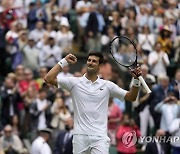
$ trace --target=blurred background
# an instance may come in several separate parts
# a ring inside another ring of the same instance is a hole
[[[141,66],[143,77],[152,90],[152,94],[146,94],[145,90],[141,86],[136,102],[122,102],[115,98],[110,98],[109,102],[108,117],[108,134],[111,139],[110,154],[124,153],[151,153],[155,154],[154,149],[159,154],[159,149],[168,154],[180,154],[180,143],[166,143],[162,145],[151,145],[151,143],[137,143],[133,146],[129,148],[125,148],[122,142],[122,137],[124,133],[135,130],[137,137],[144,136],[180,136],[180,61],[180,1],[174,0],[78,0],[0,0],[0,153],[5,154],[28,154],[31,150],[31,144],[38,136],[39,129],[50,128],[53,130],[49,144],[53,153],[60,154],[57,149],[57,144],[64,144],[57,136],[62,132],[68,132],[73,129],[72,123],[73,113],[73,108],[70,94],[62,89],[58,89],[44,83],[43,79],[46,74],[58,61],[69,53],[77,55],[78,61],[76,65],[64,67],[59,76],[73,76],[80,77],[85,73],[86,69],[85,65],[88,53],[91,51],[97,51],[103,53],[105,60],[99,74],[101,78],[112,81],[124,89],[128,90],[131,82],[131,76],[128,70],[121,67],[114,62],[109,54],[110,50],[110,41],[115,37],[121,35],[127,36],[136,43],[138,54],[138,62]],[[66,148],[72,149],[71,145]]]

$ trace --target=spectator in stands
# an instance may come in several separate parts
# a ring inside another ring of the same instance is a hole
[[[117,70],[115,69],[113,69],[112,73],[115,74],[111,76],[115,76],[110,80],[115,83],[119,86],[119,87],[124,88],[124,84],[122,79],[120,78]],[[126,110],[126,105],[125,101],[122,101],[116,98],[113,98],[113,102],[117,105],[122,113],[124,113]]]
[[[145,53],[140,44],[136,44],[138,45],[136,46],[138,54],[137,61],[140,65],[143,64],[147,64],[148,62],[148,57],[147,53]]]
[[[7,78],[11,78],[14,83],[16,84],[16,76],[15,73],[11,72],[7,74]],[[18,85],[14,85],[16,86]]]
[[[25,46],[26,46],[28,41],[27,37],[28,35],[27,36],[27,31],[26,30],[22,30],[19,32],[19,36],[17,41],[18,49],[20,52],[22,51]]]
[[[173,91],[173,87],[169,84],[169,77],[165,75],[159,75],[158,80],[158,84],[153,87],[152,92],[152,99],[150,101],[150,111],[153,118],[155,124],[155,128],[156,130],[159,129],[160,119],[160,114],[155,111],[154,109],[157,104],[167,97],[168,92],[169,92]]]
[[[173,59],[179,69],[180,67],[180,36],[177,36],[174,41],[173,47],[175,51],[174,56],[174,58]]]
[[[174,95],[174,93],[170,92],[172,93],[168,93],[168,96],[162,101],[155,106],[155,111],[156,111],[160,113],[161,113],[160,128],[161,129],[165,131],[165,135],[166,137],[170,137],[171,136],[169,131],[170,129],[170,127],[172,123],[180,114],[180,105],[178,104],[177,103],[177,99]],[[170,153],[171,149],[170,141],[166,142],[166,144],[167,148],[165,152],[168,153]]]
[[[157,37],[157,42],[160,42],[162,46],[162,50],[170,56],[170,55],[172,51],[172,41],[170,37],[172,32],[169,27],[168,25],[164,25],[163,29],[160,31],[160,34],[158,38]]]
[[[60,9],[57,12],[52,12],[55,13],[55,19],[58,22],[58,25],[61,23],[61,21],[66,19],[68,20],[67,17],[63,14],[63,11]],[[59,27],[59,26],[58,26]],[[59,28],[58,28],[59,29]]]
[[[40,67],[38,73],[38,78],[36,80],[37,83],[40,89],[41,89],[44,83],[44,78],[48,71],[49,70],[45,67]]]
[[[54,36],[56,40],[56,34],[57,36],[56,32],[53,28],[50,22],[46,24],[45,27],[46,32],[45,32],[47,36]]]
[[[9,1],[3,0],[1,4],[1,5],[3,8],[3,10],[1,16],[1,23],[4,28],[9,29],[11,28],[11,24],[15,21],[17,20],[17,18],[16,11],[14,9],[10,8],[11,4],[7,4],[11,2]],[[4,3],[5,5],[2,4]]]
[[[43,38],[45,31],[44,27],[44,23],[42,21],[38,21],[36,24],[35,30],[34,28],[31,32],[30,30],[29,37],[31,38],[37,43],[39,40]]]
[[[180,126],[179,128],[180,122],[180,116],[179,114],[178,118],[174,119],[171,124],[169,128],[169,131],[173,137],[172,138],[174,139],[172,143],[171,141],[172,151],[173,152],[171,153],[176,154],[180,153],[180,141],[179,140],[175,140],[175,138],[180,137]]]
[[[56,98],[54,103],[53,104],[51,108],[51,112],[53,115],[51,123],[51,126],[59,132],[59,130],[65,130],[65,123],[67,119],[71,117],[71,115],[69,111],[65,105],[64,102],[63,98]]]
[[[154,122],[149,110],[149,104],[151,100],[154,97],[150,94],[147,94],[147,93],[143,87],[141,87],[139,93],[138,99],[137,101],[139,102],[138,106],[134,109],[136,110],[138,115],[136,115],[137,117],[137,122],[139,122],[140,129],[141,133],[142,136],[146,136],[150,134],[151,136],[152,132],[152,131],[154,127]],[[146,78],[145,80],[150,89],[152,89],[152,87],[155,82],[150,78]]]
[[[7,45],[6,43],[6,52],[10,55],[11,65],[11,69],[15,70],[13,69],[15,69],[17,65],[22,63],[22,56],[20,52],[18,52],[19,50],[17,44],[17,40],[19,36],[18,26],[18,22],[16,21],[14,21],[11,25],[11,27],[9,31],[7,32],[5,37]]]
[[[6,32],[6,28],[2,26],[2,24],[0,21],[0,52],[1,50],[0,55],[0,69],[1,67],[0,73],[1,75],[0,76],[5,76],[6,74],[7,73],[8,73],[6,61],[8,54],[6,51],[6,42],[5,38]]]
[[[121,30],[120,15],[118,11],[112,11],[111,14],[112,20],[110,20],[110,22],[109,26],[112,26],[114,30],[115,34],[119,36],[121,31]]]
[[[178,6],[178,1],[176,0],[169,0],[171,1],[166,1],[168,2],[168,6],[164,13],[165,15],[169,20],[169,26],[172,32],[171,37],[172,41],[174,41],[174,37],[175,39],[177,33],[176,24],[175,22],[178,20],[179,14],[179,10],[177,6]]]
[[[134,120],[130,119],[130,116],[128,114],[124,114],[123,116],[122,123],[117,130],[116,139],[117,137],[117,148],[118,154],[124,154],[128,153],[135,154],[136,152],[136,147],[135,145],[128,147],[128,145],[125,145],[126,140],[124,140],[124,143],[122,139],[124,134],[127,133],[132,133],[132,135],[136,135],[131,137],[135,137],[139,138],[140,136],[140,131],[136,124],[135,124]]]
[[[176,24],[177,37],[179,37],[180,33],[180,20],[179,19],[177,19],[175,24]],[[180,13],[178,13],[178,18],[180,17]],[[180,8],[179,6],[179,4],[177,8]]]
[[[90,7],[93,4],[90,1],[86,0],[81,0],[77,2],[75,6],[75,9],[78,16],[77,15],[78,29],[78,37],[77,35],[78,42],[81,47],[79,48],[81,49],[84,42],[85,28],[87,25],[87,23],[89,15]]]
[[[53,30],[58,31],[59,27],[59,20],[55,17],[57,16],[56,13],[57,15],[59,11],[54,11],[53,13],[52,11],[51,19],[50,24],[51,22],[52,28]],[[65,18],[65,17],[64,16],[64,18]]]
[[[31,103],[29,112],[30,112],[32,123],[31,121],[32,129],[33,130],[40,130],[49,126],[49,124],[50,120],[48,116],[50,115],[48,114],[50,114],[48,110],[50,105],[51,105],[51,102],[47,100],[47,93],[45,89],[40,89],[39,94],[39,99],[38,97],[35,101]]]
[[[137,39],[136,32],[137,29],[132,27],[133,26],[130,26],[126,28],[125,35],[130,38],[130,39],[136,43],[137,43]]]
[[[22,126],[23,126],[22,133],[23,137],[27,137],[29,135],[31,128],[31,122],[30,111],[29,113],[30,109],[31,103],[32,105],[35,101],[37,97],[38,92],[37,91],[34,87],[30,86],[30,88],[29,86],[23,100],[24,106],[24,111],[25,113]]]
[[[117,1],[115,1],[107,0],[103,2],[105,6],[104,5],[105,9],[104,11],[107,12],[108,17],[114,9],[115,10],[117,3]]]
[[[36,47],[41,51],[42,51],[42,49],[45,45],[49,45],[48,44],[49,39],[48,41],[49,36],[49,32],[46,31],[41,39],[36,43]],[[54,36],[55,36],[57,35],[51,34]],[[40,53],[41,53],[41,52],[40,51]],[[39,57],[39,59],[40,59],[40,58]]]
[[[62,55],[62,49],[58,46],[56,45],[55,40],[55,36],[50,35],[48,38],[48,44],[44,46],[43,47],[41,52],[39,56],[40,64],[40,66],[43,66],[49,68],[47,69],[51,69],[58,61],[60,57],[61,59]]]
[[[142,29],[144,25],[145,26],[148,20],[148,16],[146,7],[148,7],[146,5],[142,4],[138,7],[140,8],[140,12],[141,13],[137,14],[136,18],[136,22],[138,25],[139,30],[141,30],[141,27]]]
[[[2,125],[4,126],[11,123],[12,121],[11,122],[12,117],[16,114],[19,114],[18,105],[19,102],[22,102],[22,99],[15,85],[15,84],[11,78],[6,77],[5,82],[4,80],[4,84],[1,88],[1,94],[2,106],[1,117],[2,121]]]
[[[170,63],[167,53],[162,49],[162,44],[160,42],[156,42],[155,45],[155,50],[149,54],[148,59],[148,63],[150,67],[150,71],[153,75],[158,76],[159,74],[163,74],[165,75],[167,74],[166,69],[166,68]]]
[[[144,80],[149,79],[151,79],[152,83],[156,83],[156,81],[155,77],[151,74],[149,72],[149,68],[146,64],[142,64],[141,66],[142,74],[142,78],[143,76]]]
[[[159,112],[160,114],[161,112],[160,128],[160,129],[164,130],[164,131],[169,133],[169,128],[172,122],[175,118],[177,118],[180,113],[180,105],[177,104],[178,101],[176,97],[175,97],[173,92],[169,92],[167,96],[168,97],[164,97],[166,98],[164,99],[159,103],[155,106],[155,111]]]
[[[147,143],[146,150],[145,149],[145,154],[160,154],[165,153],[163,154],[168,154],[170,153],[166,153],[166,148],[167,148],[165,143],[161,142],[161,140],[156,141],[158,142],[153,142]],[[160,139],[160,137],[164,137],[165,135],[165,131],[160,129],[156,131],[156,135],[157,139]]]
[[[34,87],[38,92],[39,89],[38,84],[36,82],[33,77],[34,77],[34,75],[31,69],[26,68],[24,71],[24,77],[25,75],[24,80],[20,81],[18,87],[20,89],[18,89],[22,97],[23,96],[26,94],[27,90],[30,86]]]
[[[54,12],[58,11],[58,6],[56,4],[56,0],[51,0],[46,4],[45,5],[45,11],[47,15],[47,19],[48,17],[47,21],[50,22],[52,19],[52,12]]]
[[[41,22],[46,23],[48,20],[46,12],[44,8],[43,6],[42,8],[42,2],[40,0],[36,0],[38,1],[35,1],[35,10],[37,21],[43,21]]]
[[[116,37],[116,36],[115,32],[113,28],[114,27],[108,26],[106,32],[107,30],[106,34],[102,35],[101,38],[102,51],[105,52],[109,52],[109,48],[111,40],[114,40],[112,39]]]
[[[74,75],[68,71],[70,71],[70,67],[69,66],[65,66],[62,70],[63,71],[59,73],[58,76],[65,77],[72,77]]]
[[[175,74],[175,78],[172,80],[171,85],[175,88],[173,88],[175,92],[175,94],[178,100],[179,99],[180,101],[180,69],[177,69]]]
[[[106,80],[111,80],[112,78],[112,67],[110,63],[106,60],[104,60],[103,64],[99,72],[101,77]]]
[[[15,72],[17,83],[18,85],[20,82],[20,81],[24,80],[24,69],[25,69],[23,65],[17,65],[17,67],[16,67],[14,72]],[[19,90],[19,89],[18,88],[18,90]]]
[[[148,54],[153,51],[153,49],[155,42],[155,36],[152,32],[151,34],[148,26],[149,25],[144,25],[142,28],[142,33],[141,31],[138,35],[138,42],[142,47],[142,48],[146,54]]]
[[[59,133],[58,138],[57,136],[54,152],[54,154],[73,154],[72,140],[73,136],[72,135],[73,124],[73,120],[74,119],[70,118],[66,120],[65,123],[65,130]]]
[[[11,154],[22,154],[23,152],[23,147],[22,142],[18,136],[12,133],[12,129],[11,125],[6,125],[4,128],[4,132],[3,136],[0,137],[0,152]]]
[[[23,65],[27,68],[31,69],[32,71],[37,73],[37,70],[39,66],[39,58],[40,52],[36,47],[35,41],[32,39],[34,38],[28,37],[28,44],[25,46],[24,47],[22,50],[23,56]]]
[[[111,145],[114,145],[115,147],[116,143],[116,130],[120,123],[122,118],[122,112],[116,104],[114,103],[113,98],[110,98],[108,106],[108,134],[111,140]]]
[[[50,138],[52,131],[52,130],[48,128],[43,128],[45,129],[41,129],[39,133],[39,136],[33,141],[31,150],[31,154],[39,154],[37,153],[42,154],[52,154],[52,152],[50,146],[47,144],[49,143],[47,143]]]
[[[27,27],[30,31],[34,29],[36,26],[37,19],[36,16],[35,3],[31,2],[29,5],[29,11],[27,15],[27,23],[28,27]]]
[[[58,0],[58,6],[62,11],[63,9],[63,13],[66,14],[72,9],[72,5],[73,1],[71,0]]]
[[[12,130],[13,134],[14,134],[20,137],[21,136],[20,132],[21,132],[20,128],[20,124],[19,119],[17,115],[14,115],[12,118],[12,123],[11,121],[12,125]]]
[[[130,27],[131,25],[131,27],[136,28],[137,25],[135,19],[136,21],[136,15],[134,10],[132,9],[128,9],[125,13],[127,14],[123,15],[125,16],[121,18],[121,24],[123,29],[120,31],[124,33],[124,29],[126,29],[126,27]]]
[[[178,18],[172,15],[168,16],[170,17],[167,17],[169,21],[169,25],[170,29],[172,32],[171,37],[172,43],[173,43],[177,35],[176,22],[176,18]],[[173,56],[173,54],[170,55]]]
[[[89,17],[88,18],[87,25],[85,29],[86,29],[86,35],[87,35],[85,39],[86,39],[85,49],[87,52],[94,51],[101,51],[100,40],[101,35],[99,29],[99,25],[100,23],[98,21],[98,12],[96,7],[93,3],[90,7]]]
[[[68,53],[72,50],[72,46],[74,35],[70,29],[70,26],[68,21],[65,17],[65,19],[61,20],[60,24],[60,28],[58,32],[57,33],[57,42],[60,47],[61,49],[62,47],[62,52],[64,53]]]
[[[5,37],[7,42],[9,43],[13,43],[19,36],[18,34],[17,23],[18,25],[17,21],[14,21],[11,25],[10,30],[6,33],[6,37]]]

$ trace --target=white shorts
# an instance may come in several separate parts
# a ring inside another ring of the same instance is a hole
[[[73,142],[72,140],[73,146],[73,154],[109,154],[110,138],[101,136],[89,135],[79,135],[75,134],[77,135],[73,135]]]

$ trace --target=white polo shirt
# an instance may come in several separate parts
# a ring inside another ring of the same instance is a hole
[[[82,77],[57,77],[58,85],[58,87],[60,87],[69,91],[70,92],[73,104],[74,112],[74,134],[86,134],[90,135],[107,136],[107,117],[108,107],[109,97],[115,97],[123,101],[127,91],[122,89],[112,82],[104,80],[99,78],[94,82],[93,83],[84,76]]]
[[[31,154],[52,154],[51,150],[49,146],[42,137],[39,136],[38,138],[33,141],[31,150]]]

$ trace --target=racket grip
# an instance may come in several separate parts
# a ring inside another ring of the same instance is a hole
[[[147,93],[151,93],[152,92],[149,88],[145,81],[144,80],[142,76],[140,76],[138,77],[140,81],[145,89]]]

